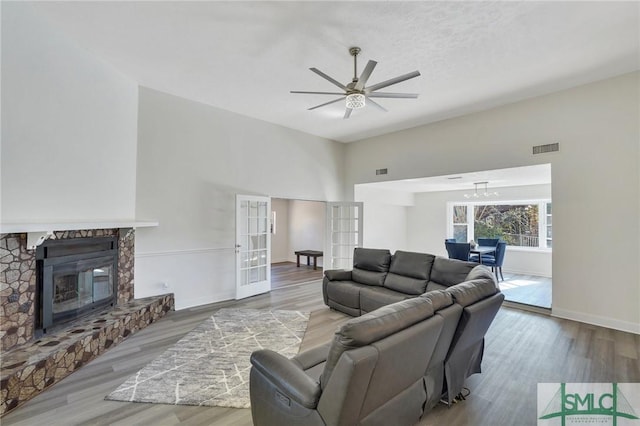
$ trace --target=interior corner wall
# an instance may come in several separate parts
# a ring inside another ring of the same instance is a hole
[[[363,202],[363,247],[390,249],[392,253],[398,250],[407,250],[408,242],[408,233],[407,214],[414,202],[414,195],[410,193],[370,187],[363,185],[356,185],[354,192],[354,200]]]
[[[342,193],[344,145],[331,141],[142,87],[139,91],[138,153],[137,174],[137,217],[152,218],[161,224],[156,228],[139,228],[136,234],[136,298],[170,292],[174,292],[177,309],[235,298],[235,194],[269,195],[280,198],[342,201]]]
[[[23,223],[116,220],[131,220],[135,218],[135,197],[138,87],[136,83],[76,44],[32,10],[29,2],[2,2],[2,70],[1,83],[2,89],[1,112],[2,116],[0,174],[2,200],[0,216],[3,223]]]
[[[272,198],[271,203],[271,208],[276,214],[276,233],[271,235],[271,262],[274,263],[285,262],[290,261],[289,236],[289,219],[288,215],[289,205],[289,200],[286,199]]]
[[[640,172],[640,71],[468,115],[347,144],[345,189],[353,188],[355,184],[376,181],[375,168],[386,167],[389,172],[383,180],[394,180],[551,163],[554,231],[553,266],[553,315],[640,334]],[[560,152],[532,155],[532,146],[556,142],[560,144]],[[353,200],[353,192],[345,196]]]

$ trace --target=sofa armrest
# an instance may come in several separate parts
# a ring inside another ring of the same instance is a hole
[[[331,281],[350,281],[352,278],[352,271],[348,271],[340,269],[338,270],[327,270],[323,273],[327,279]]]
[[[285,357],[273,351],[265,349],[253,352],[250,358],[251,363],[258,372],[272,382],[285,396],[289,397],[306,408],[313,409],[317,406],[321,391],[320,384],[305,373],[296,363]]]

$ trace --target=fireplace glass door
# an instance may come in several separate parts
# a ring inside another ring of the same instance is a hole
[[[35,331],[36,337],[45,334],[51,328],[87,314],[94,310],[116,305],[117,296],[118,274],[118,246],[116,237],[93,237],[56,240],[48,240],[37,247],[36,254],[36,301],[37,305]]]
[[[103,257],[69,264],[55,265],[53,269],[52,310],[55,319],[77,311],[81,311],[85,308],[106,299],[112,299],[114,292],[114,266],[112,257]]]

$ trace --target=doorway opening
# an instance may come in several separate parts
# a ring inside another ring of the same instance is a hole
[[[455,238],[457,242],[468,243],[473,239],[493,237],[507,242],[505,252],[499,284],[508,302],[550,310],[552,299],[552,199],[551,164],[512,168],[354,185],[354,200],[363,202],[367,211],[364,223],[364,247],[384,248],[429,253],[446,257],[445,239]],[[508,220],[528,219],[527,225],[514,230],[508,227]],[[529,216],[514,214],[524,210]]]
[[[288,286],[298,285],[322,279],[324,260],[321,255],[316,258],[317,265],[314,270],[314,259],[306,256],[300,256],[300,263],[297,267],[297,260],[296,251],[323,251],[325,246],[326,222],[326,213],[327,203],[323,201],[315,201],[279,198],[271,198],[271,220],[272,224],[271,233],[271,288],[276,289]]]

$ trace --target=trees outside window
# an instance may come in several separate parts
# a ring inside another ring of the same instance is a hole
[[[478,205],[474,206],[474,232],[475,238],[500,238],[507,242],[508,245],[516,246],[535,247],[539,246],[538,205],[534,204],[528,204],[526,205]]]
[[[551,216],[551,203],[547,201],[538,202],[499,204],[485,204],[461,203],[450,206],[451,227],[449,232],[457,241],[462,242],[480,238],[500,238],[512,246],[544,248],[551,248],[552,235]]]

